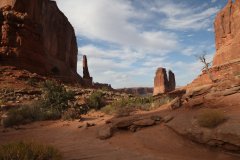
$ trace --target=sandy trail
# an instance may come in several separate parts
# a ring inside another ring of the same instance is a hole
[[[179,136],[163,125],[159,125],[152,127],[143,129],[135,133],[124,131],[118,132],[111,139],[102,141],[96,138],[98,129],[105,121],[101,118],[91,121],[98,125],[87,129],[77,128],[82,122],[75,121],[73,122],[64,122],[60,121],[50,122],[39,122],[29,125],[24,126],[23,129],[18,130],[10,129],[6,132],[0,132],[0,144],[21,140],[32,141],[43,143],[50,144],[58,148],[64,154],[64,159],[75,160],[82,160],[86,159],[91,160],[131,160],[135,159],[142,160],[211,160],[239,160],[240,158],[234,155],[231,155],[218,150],[206,148],[200,145],[191,142]]]

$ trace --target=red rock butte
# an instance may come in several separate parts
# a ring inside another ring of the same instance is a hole
[[[78,48],[75,33],[73,28],[64,14],[59,10],[55,1],[45,0],[0,0],[0,23],[1,27],[0,61],[1,65],[12,65],[43,75],[50,75],[67,82],[82,83],[82,77],[77,74],[77,58]]]
[[[174,73],[170,70],[169,69],[168,76],[165,68],[158,68],[156,72],[156,75],[154,79],[154,89],[153,94],[154,96],[160,94],[170,92],[174,90],[175,90],[176,86],[175,77]]]

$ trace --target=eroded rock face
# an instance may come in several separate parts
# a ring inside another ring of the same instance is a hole
[[[240,7],[240,0],[236,0],[235,2],[232,2],[232,0],[229,0],[226,6],[217,14],[214,25],[215,29],[215,33],[216,45],[217,52],[215,56],[213,61],[213,65],[216,66],[228,63],[238,59],[240,59]]]
[[[169,71],[169,77],[167,76],[166,69],[164,68],[158,68],[156,72],[156,75],[154,79],[154,90],[153,95],[157,95],[161,93],[165,93],[175,90],[176,85],[175,80],[175,76],[173,72],[171,71]]]
[[[0,63],[4,65],[13,65],[22,68],[44,75],[51,75],[68,82],[82,82],[82,78],[77,73],[77,54],[78,52],[76,39],[73,27],[71,25],[68,20],[58,8],[55,1],[45,0],[0,0],[0,18],[1,32],[0,37],[1,41],[0,48]]]

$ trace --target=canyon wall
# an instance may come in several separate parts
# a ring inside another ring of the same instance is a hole
[[[0,59],[0,64],[5,65],[12,65],[35,72],[42,75],[50,75],[67,82],[75,82],[82,83],[82,78],[77,73],[77,57],[78,49],[74,29],[64,14],[59,10],[55,1],[45,0],[0,0],[0,25],[2,26],[1,30]]]

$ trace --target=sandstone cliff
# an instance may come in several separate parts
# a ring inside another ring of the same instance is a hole
[[[235,2],[229,0],[227,4],[217,15],[215,19],[214,26],[215,27],[216,53],[213,60],[213,66],[209,69],[209,73],[203,70],[201,75],[198,76],[192,83],[187,86],[187,88],[190,88],[203,85],[212,83],[212,81],[209,77],[210,74],[215,82],[224,80],[228,79],[234,79],[238,77],[240,69],[240,0],[235,0]]]
[[[215,29],[216,50],[217,50],[216,54],[213,61],[213,65],[216,66],[228,63],[234,61],[239,60],[240,58],[240,0],[235,0],[235,2],[232,2],[232,0],[229,0],[226,6],[217,14],[214,25]]]
[[[51,75],[62,80],[69,82],[78,82],[82,83],[82,78],[77,73],[77,54],[78,52],[76,39],[73,27],[71,25],[68,20],[60,10],[59,10],[55,1],[45,0],[0,0],[0,25],[2,26],[1,33],[0,64],[13,65],[44,75]]]

